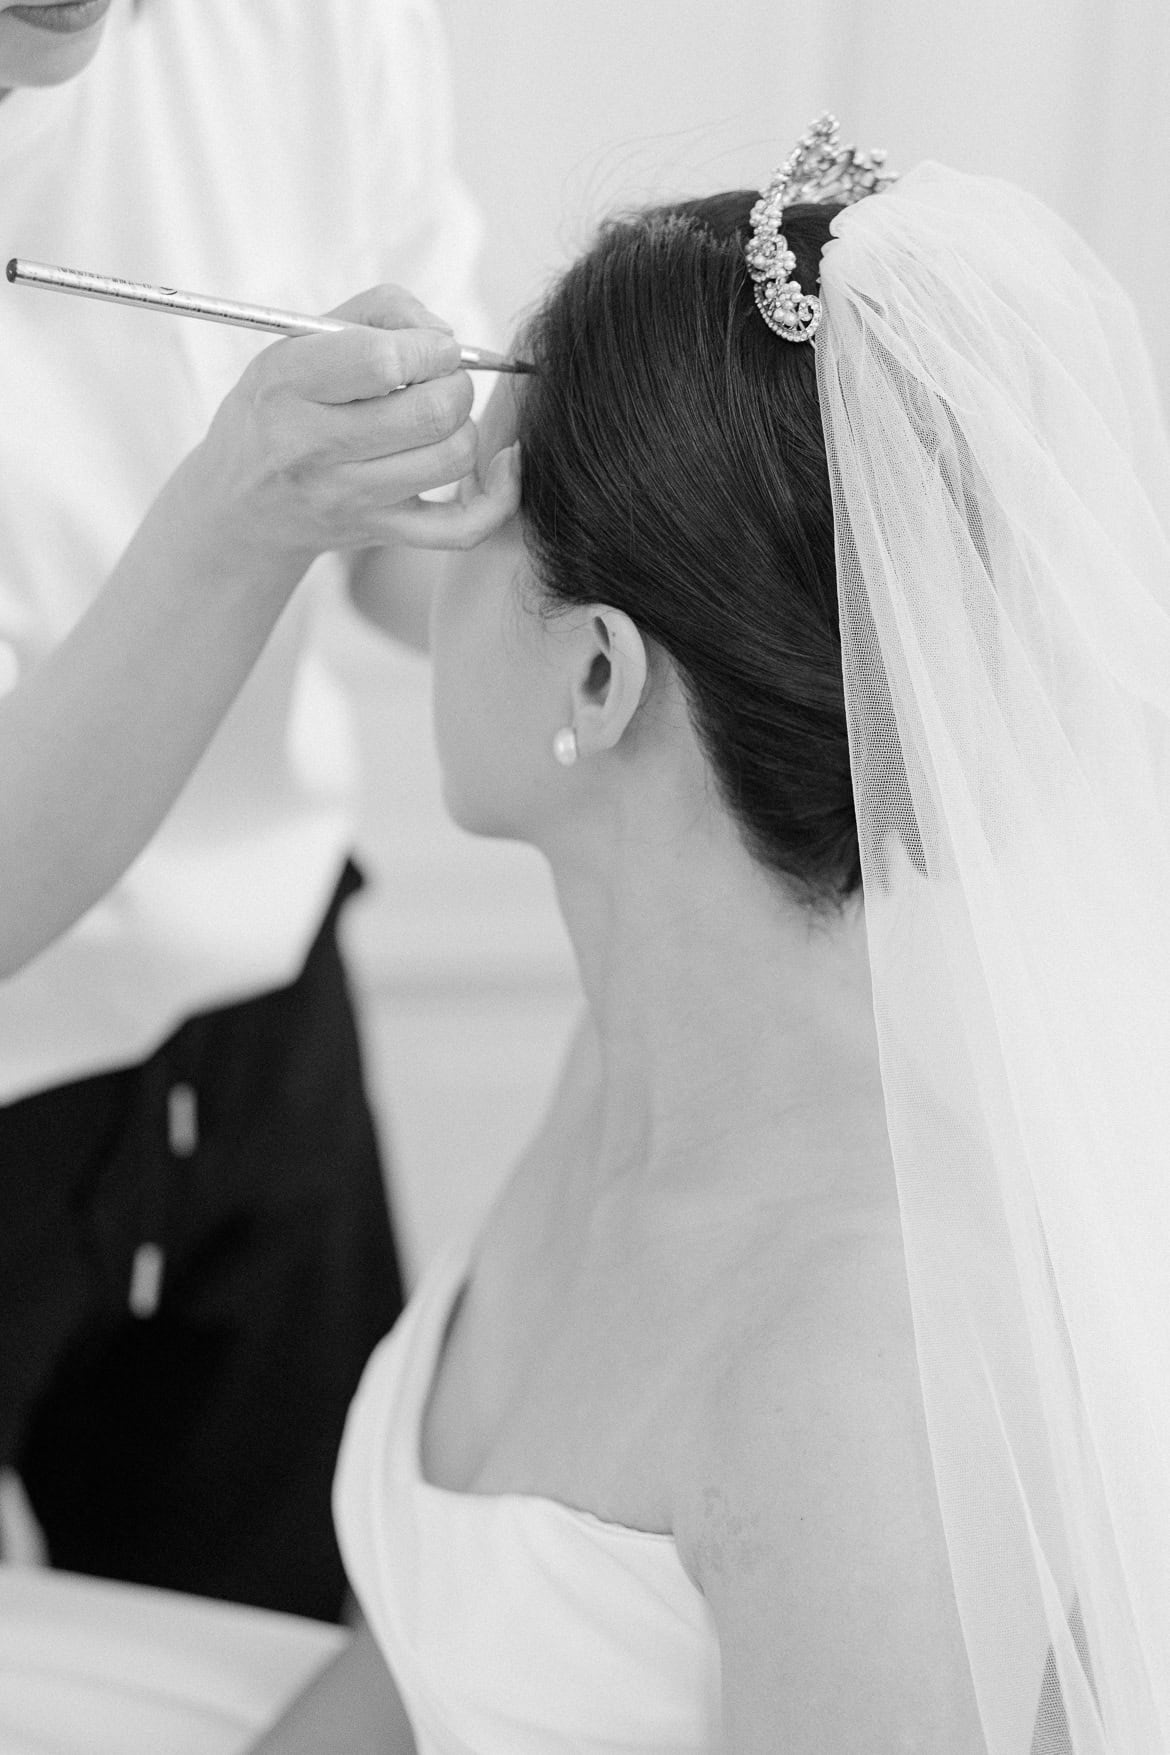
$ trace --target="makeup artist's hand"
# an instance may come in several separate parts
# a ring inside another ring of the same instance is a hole
[[[423,502],[418,494],[468,477],[477,457],[471,380],[459,363],[459,346],[447,327],[401,288],[380,285],[330,312],[363,326],[352,330],[279,340],[256,357],[219,408],[207,435],[182,470],[185,491],[200,498],[221,534],[272,560],[279,554],[305,563],[322,551],[402,544],[427,548],[468,548],[482,540],[514,513],[519,499],[518,473],[509,455],[501,454],[481,490],[448,502]]]
[[[495,457],[481,492],[473,477],[450,503],[420,503],[418,493],[472,475],[476,449],[471,387],[453,338],[409,294],[383,286],[347,303],[335,313],[372,327],[279,341],[257,356],[218,409],[207,435],[165,482],[102,590],[65,639],[0,701],[0,980],[17,972],[103,895],[152,837],[244,682],[306,567],[322,551],[345,548],[399,564],[409,579],[391,579],[399,619],[414,611],[414,576],[435,558],[412,550],[471,547],[507,520],[520,500],[515,449]],[[374,593],[366,577],[362,603]]]

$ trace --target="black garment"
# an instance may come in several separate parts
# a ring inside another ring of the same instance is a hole
[[[18,1468],[57,1566],[336,1620],[345,1591],[332,1527],[329,1492],[344,1416],[365,1360],[398,1313],[403,1298],[372,1123],[362,1083],[356,1030],[334,931],[340,905],[362,880],[350,867],[300,976],[290,987],[190,1019],[144,1065],[87,1079],[0,1108],[0,1459]],[[165,1252],[161,1287],[153,1314],[151,1249]]]

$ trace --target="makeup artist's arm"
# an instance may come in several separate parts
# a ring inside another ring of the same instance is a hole
[[[393,1680],[371,1634],[363,1629],[299,1696],[270,1730],[248,1751],[248,1755],[414,1755],[415,1741]]]
[[[98,900],[146,845],[206,747],[309,563],[324,550],[393,545],[464,546],[480,539],[513,511],[514,488],[502,471],[471,501],[429,505],[416,495],[466,475],[476,451],[466,374],[457,369],[457,345],[414,300],[396,289],[380,287],[339,309],[369,327],[280,341],[256,357],[218,411],[207,435],[166,483],[103,589],[65,639],[0,699],[0,978],[15,973]]]

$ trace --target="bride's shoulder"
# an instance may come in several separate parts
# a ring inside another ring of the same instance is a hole
[[[857,1457],[870,1477],[889,1451],[904,1451],[920,1432],[921,1406],[904,1255],[896,1212],[872,1208],[807,1213],[754,1244],[741,1259],[716,1333],[696,1432],[695,1464],[713,1474],[728,1473],[744,1491],[753,1485],[753,1471],[762,1471],[767,1492],[775,1498],[778,1480],[798,1490],[803,1465],[814,1444],[835,1449],[838,1476],[854,1442],[865,1441]]]
[[[814,1464],[809,1483],[803,1477],[816,1451],[833,1450],[835,1479],[853,1457],[871,1480],[884,1459],[915,1441],[922,1416],[903,1248],[895,1210],[811,1207],[768,1229],[742,1255],[728,1276],[696,1411],[691,1452],[695,1467],[693,1512],[716,1503],[708,1489],[717,1482],[744,1495],[758,1490],[773,1505],[779,1496],[797,1503],[807,1484],[820,1492],[824,1484]],[[708,1519],[702,1542],[708,1555],[717,1531]]]
[[[892,1747],[969,1747],[965,1669],[931,1467],[897,1218],[871,1213],[814,1226],[797,1242],[760,1252],[745,1273],[704,1392],[674,1526],[681,1558],[713,1609],[734,1696],[742,1688],[741,1710],[771,1723],[780,1713],[797,1741],[811,1729],[800,1720],[801,1702],[816,1701],[826,1714],[819,1746],[852,1750],[859,1726],[884,1727]],[[942,1742],[895,1741],[927,1725]]]

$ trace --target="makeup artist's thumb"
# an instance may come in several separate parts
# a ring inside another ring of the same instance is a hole
[[[368,326],[390,329],[416,327],[435,329],[452,334],[452,326],[443,318],[432,312],[408,290],[393,284],[387,283],[372,287],[356,295],[326,314]]]

